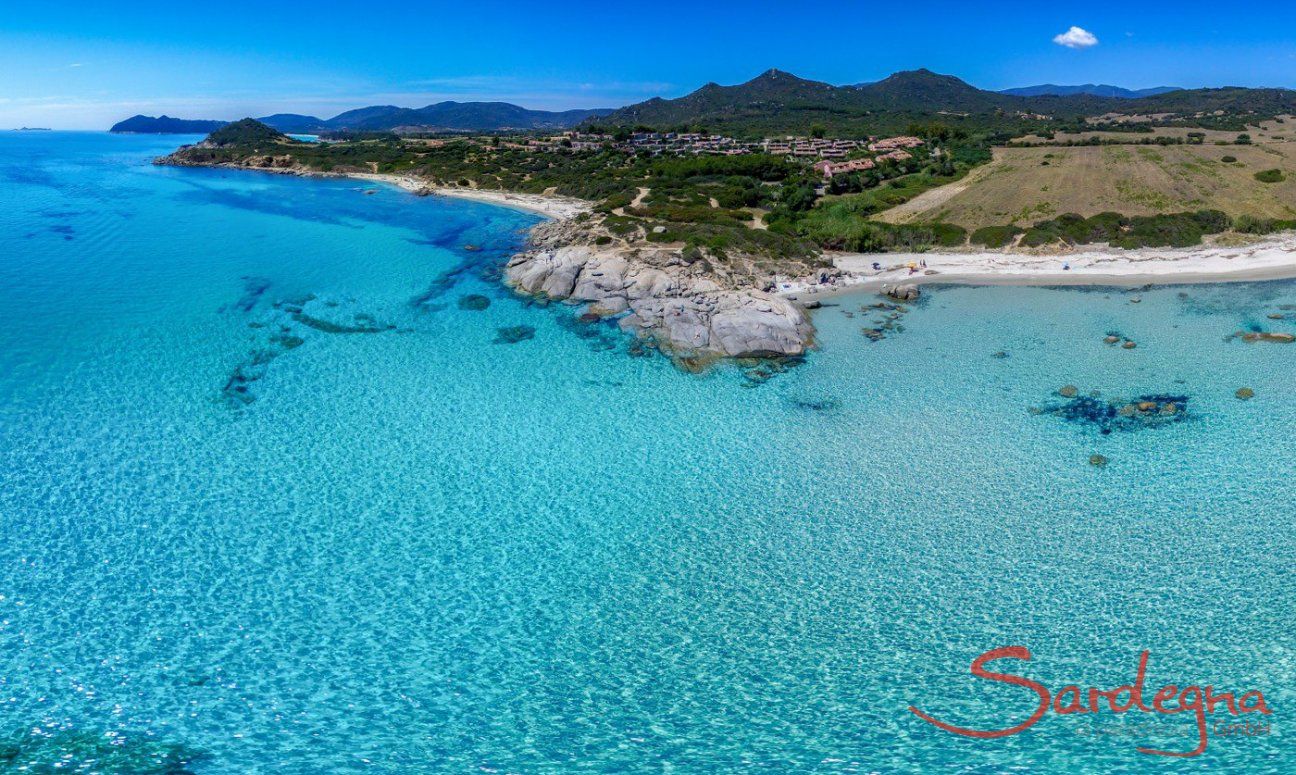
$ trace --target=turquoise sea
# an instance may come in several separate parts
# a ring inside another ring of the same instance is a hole
[[[882,342],[861,335],[881,315],[872,296],[845,297],[815,313],[822,346],[803,364],[759,383],[735,366],[690,376],[660,357],[633,357],[614,328],[580,324],[570,308],[530,305],[503,290],[493,275],[536,217],[480,204],[424,198],[366,183],[150,166],[149,159],[193,138],[11,132],[0,135],[0,772],[224,773],[997,772],[1296,771],[1296,346],[1226,339],[1237,330],[1296,331],[1295,283],[1126,290],[931,288]],[[914,716],[910,704],[959,726],[994,729],[1024,721],[1038,702],[1032,690],[970,677],[971,659],[993,647],[1026,645],[1034,659],[992,665],[1047,685],[1111,688],[1133,681],[1140,651],[1151,652],[1147,696],[1166,683],[1262,691],[1273,715],[1233,718],[1217,709],[1207,752],[1189,760],[1138,754],[1137,746],[1189,751],[1197,741],[1192,714],[1049,715],[1021,735],[985,740],[948,735]],[[1108,399],[1172,395],[1177,412],[1145,421],[1100,417]],[[1214,724],[1265,721],[1264,735],[1217,734]],[[1066,383],[1100,399],[1068,402],[1055,394]],[[1138,342],[1134,350],[1103,344],[1109,330]]]

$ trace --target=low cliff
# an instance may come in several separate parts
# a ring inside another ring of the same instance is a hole
[[[804,311],[791,301],[755,288],[732,287],[724,276],[705,270],[696,259],[689,261],[682,250],[664,247],[580,244],[579,233],[585,228],[566,222],[552,222],[535,227],[531,249],[514,257],[506,266],[505,281],[522,293],[589,305],[589,312],[604,316],[619,316],[621,329],[655,341],[661,347],[674,353],[734,357],[772,357],[801,355],[812,345],[814,329]]]

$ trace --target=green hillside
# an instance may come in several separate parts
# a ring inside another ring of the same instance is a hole
[[[735,86],[707,85],[684,97],[669,100],[658,98],[619,109],[598,123],[619,126],[645,126],[661,129],[690,127],[739,136],[803,134],[814,124],[839,137],[904,131],[910,123],[938,121],[970,131],[1021,132],[1075,123],[1088,116],[1115,114],[1133,117],[1158,116],[1158,121],[1216,127],[1237,126],[1296,111],[1296,90],[1236,88],[1181,90],[1136,99],[1082,95],[1021,97],[978,89],[955,77],[922,70],[899,72],[879,82],[850,86],[839,86],[803,79],[780,70],[769,70],[752,80]]]

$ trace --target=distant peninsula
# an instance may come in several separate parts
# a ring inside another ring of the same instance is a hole
[[[230,122],[213,120],[186,120],[163,115],[156,117],[136,115],[114,125],[109,132],[123,134],[206,134],[216,130]]]
[[[399,134],[514,131],[550,131],[571,129],[584,122],[611,114],[613,109],[579,109],[563,111],[532,110],[504,102],[460,102],[447,101],[418,108],[405,108],[394,106],[371,106],[348,111],[328,119],[308,115],[281,113],[259,118],[259,122],[280,132],[299,134],[320,134],[332,132],[395,132]],[[138,115],[112,126],[111,132],[149,134],[209,133],[229,123],[224,121],[186,120],[162,116],[156,118]]]

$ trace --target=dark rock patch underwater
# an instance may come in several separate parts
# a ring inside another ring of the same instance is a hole
[[[1130,400],[1118,399],[1104,399],[1096,395],[1081,396],[1073,395],[1065,402],[1046,405],[1042,408],[1032,409],[1033,413],[1054,416],[1066,422],[1094,427],[1103,435],[1118,431],[1133,431],[1163,427],[1190,419],[1189,396],[1174,394],[1144,394]]]
[[[115,732],[85,731],[64,729],[46,730],[37,725],[0,735],[0,772],[46,773],[71,772],[127,774],[134,775],[191,775],[191,765],[208,758],[206,754],[178,743],[136,735],[130,736]]]
[[[516,326],[497,328],[497,335],[493,342],[496,344],[514,344],[534,338],[535,332],[535,328],[524,325]]]
[[[267,314],[248,323],[256,343],[244,360],[235,366],[222,388],[221,395],[229,406],[237,408],[251,404],[256,400],[252,385],[264,378],[271,363],[282,355],[304,345],[310,337],[321,334],[340,335],[373,334],[395,331],[396,326],[378,321],[371,313],[355,310],[355,301],[323,299],[308,295],[303,297],[275,302]],[[264,291],[263,287],[253,297],[258,298]],[[239,303],[234,308],[243,309]]]

